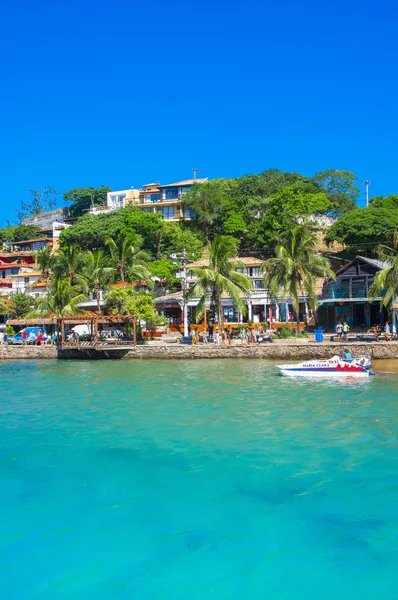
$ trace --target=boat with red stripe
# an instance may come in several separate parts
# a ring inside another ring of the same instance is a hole
[[[346,359],[336,355],[329,359],[316,360],[316,359],[300,363],[292,364],[278,365],[281,374],[290,377],[360,377],[358,378],[368,377],[375,374],[372,370],[372,364],[371,357],[367,355],[354,358]]]

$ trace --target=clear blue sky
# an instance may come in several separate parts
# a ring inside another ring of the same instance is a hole
[[[398,193],[397,169],[398,38],[396,30],[398,7],[393,1],[324,0],[241,2],[203,0],[199,2],[136,2],[129,0],[46,1],[4,3],[1,22],[1,208],[0,224],[13,217],[19,200],[27,197],[27,189],[53,185],[61,192],[75,187],[105,184],[119,190],[156,180],[166,183],[190,177],[192,166],[203,169],[202,175],[211,178],[256,173],[271,167],[308,174],[328,168],[351,169],[360,179],[363,203],[365,178],[372,180],[371,195]]]

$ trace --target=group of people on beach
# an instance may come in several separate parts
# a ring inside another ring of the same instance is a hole
[[[239,330],[234,330],[231,324],[225,327],[215,326],[211,323],[200,332],[201,335],[201,341],[206,344],[213,341],[216,345],[231,345],[231,341],[233,337],[240,339],[242,345],[255,344],[263,340],[264,332],[263,328],[259,325],[257,328],[243,327]],[[193,328],[191,328],[190,335],[193,345],[198,344],[199,342],[199,332]]]

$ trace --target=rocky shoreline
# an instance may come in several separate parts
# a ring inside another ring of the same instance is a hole
[[[153,344],[139,345],[126,353],[122,360],[153,359],[237,359],[241,358],[250,359],[283,360],[301,360],[327,358],[340,353],[345,346],[349,346],[354,355],[370,354],[376,360],[389,359],[398,359],[398,343],[392,342],[355,343],[341,344],[324,342],[320,343],[309,342],[305,344],[288,341],[284,344],[267,344],[243,346],[220,346],[210,345],[188,346],[177,344]],[[0,360],[19,360],[24,359],[37,360],[58,358],[57,348],[53,346],[0,346]],[[69,358],[83,358],[77,348]]]

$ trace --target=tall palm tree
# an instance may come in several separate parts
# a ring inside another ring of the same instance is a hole
[[[126,279],[130,279],[140,281],[145,281],[149,287],[153,287],[153,283],[151,279],[151,275],[146,263],[150,260],[149,254],[140,248],[140,238],[134,234],[129,234],[124,237],[119,237],[116,241],[110,237],[105,240],[110,253],[111,262],[114,270],[120,277],[122,285],[124,288]]]
[[[90,252],[87,253],[87,264],[84,271],[83,277],[89,289],[93,291],[97,302],[98,313],[101,313],[101,296],[100,292],[106,290],[109,286],[112,280],[114,273],[114,269],[109,264],[109,258],[102,249]]]
[[[223,326],[223,314],[221,300],[223,292],[232,298],[239,311],[245,314],[247,309],[242,296],[250,292],[252,288],[252,282],[247,276],[236,270],[245,268],[245,264],[238,260],[235,240],[227,236],[217,236],[209,245],[209,266],[205,268],[189,268],[197,279],[188,292],[187,299],[194,297],[199,297],[199,302],[197,306],[197,318],[201,317],[205,311],[207,302],[210,301],[210,310],[217,312],[219,325]]]
[[[374,298],[382,294],[381,306],[385,306],[389,310],[398,296],[398,254],[392,252],[391,249],[387,249],[387,254],[382,255],[382,258],[386,259],[390,264],[376,274],[373,284],[369,291],[370,298]]]
[[[86,287],[84,279],[82,276],[87,260],[87,253],[82,251],[77,245],[72,244],[72,245],[65,246],[58,250],[54,266],[54,273],[58,279],[68,278],[73,286],[79,285],[84,291]]]
[[[69,279],[65,278],[61,279],[54,278],[52,284],[51,288],[47,294],[37,300],[35,309],[28,313],[27,318],[32,318],[53,315],[58,319],[68,315],[74,315],[83,311],[79,311],[78,304],[87,299],[87,295],[81,294],[78,287],[72,285]]]
[[[329,277],[335,279],[335,275],[330,266],[329,260],[318,253],[316,237],[303,226],[296,226],[286,232],[281,241],[276,247],[275,252],[276,256],[265,261],[260,269],[265,274],[263,280],[264,287],[268,287],[271,298],[275,299],[279,296],[290,297],[297,316],[297,334],[301,332],[299,309],[299,295],[305,295],[309,297],[311,307],[316,304],[315,282],[318,277]]]
[[[44,281],[48,282],[49,279],[54,267],[55,263],[55,257],[50,248],[47,244],[37,252],[36,257],[37,263],[42,276]]]

